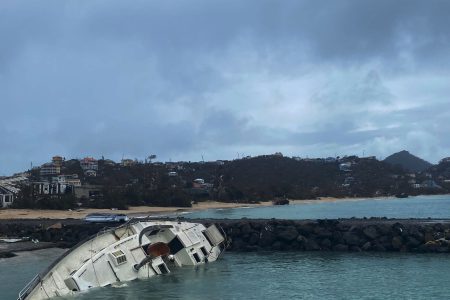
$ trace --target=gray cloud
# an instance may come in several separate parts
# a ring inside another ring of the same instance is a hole
[[[230,1],[174,1],[86,1],[51,1],[44,4],[2,1],[0,5],[0,132],[4,145],[0,151],[0,175],[28,168],[30,162],[43,163],[53,154],[75,157],[90,155],[119,159],[123,156],[142,158],[154,152],[163,160],[171,159],[199,160],[202,153],[210,159],[233,158],[237,153],[256,154],[279,151],[294,155],[322,156],[361,153],[383,156],[404,148],[434,162],[448,153],[447,122],[450,110],[448,77],[450,36],[448,13],[450,5],[449,1],[366,1],[348,0],[326,3],[314,1]]]

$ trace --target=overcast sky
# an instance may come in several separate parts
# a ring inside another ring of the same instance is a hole
[[[232,159],[240,155],[254,155],[281,152],[286,155],[321,157],[340,155],[375,155],[382,158],[394,152],[405,149],[432,162],[450,155],[450,1],[373,0],[299,1],[254,0],[124,1],[16,1],[1,0],[0,8],[0,175],[7,175],[48,161],[56,154],[69,158],[92,156],[119,160],[123,157],[143,159],[150,154],[156,154],[161,161],[199,160]]]

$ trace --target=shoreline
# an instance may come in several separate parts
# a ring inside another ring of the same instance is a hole
[[[195,204],[190,207],[169,207],[147,206],[139,206],[131,207],[127,210],[97,209],[90,208],[75,210],[50,210],[28,209],[8,209],[0,210],[0,220],[19,219],[82,219],[87,215],[93,213],[106,213],[125,214],[131,217],[154,216],[169,214],[183,213],[207,210],[212,209],[225,209],[244,208],[266,207],[273,206],[272,201],[266,201],[254,204],[250,203],[232,203],[212,201],[206,201]],[[390,197],[365,197],[351,198],[321,197],[317,199],[306,199],[302,200],[292,199],[289,200],[291,205],[304,204],[311,204],[326,203],[344,201],[382,200],[391,198],[396,199],[392,196]]]
[[[147,206],[141,206],[131,207],[127,210],[97,209],[93,209],[89,208],[77,210],[50,210],[28,209],[8,209],[0,210],[0,220],[19,219],[82,219],[87,215],[93,213],[104,213],[125,214],[130,217],[147,216],[154,216],[167,214],[191,212],[212,209],[222,209],[246,207],[257,207],[270,206],[273,204],[269,201],[256,204],[242,203],[231,203],[212,201],[207,201],[194,204],[190,207],[169,207]]]

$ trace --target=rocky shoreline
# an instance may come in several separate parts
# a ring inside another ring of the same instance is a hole
[[[450,220],[414,219],[396,219],[372,218],[367,219],[309,220],[285,220],[269,219],[259,220],[251,219],[229,220],[190,220],[206,224],[215,223],[220,225],[226,233],[230,242],[229,250],[239,252],[264,251],[352,251],[356,252],[365,251],[392,252],[450,253]],[[9,243],[0,243],[0,257],[8,257],[17,251],[25,251],[53,247],[72,247],[80,241],[111,225],[107,224],[92,224],[79,220],[0,220],[0,236],[29,237],[40,242],[31,246],[31,242]]]
[[[224,229],[231,240],[230,251],[237,251],[352,251],[357,252],[366,251],[389,252],[418,252],[427,253],[431,252],[450,253],[450,223],[442,220],[437,221],[429,220],[356,219],[347,219],[345,220],[326,220],[304,221],[280,220],[248,220],[222,224]]]

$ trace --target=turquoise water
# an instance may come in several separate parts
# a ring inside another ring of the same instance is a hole
[[[58,257],[65,251],[63,249],[48,249],[29,252],[20,252],[16,257],[4,259],[0,259],[0,300],[17,299],[18,293],[34,276],[43,270],[53,262]]]
[[[408,218],[450,218],[450,195],[440,195],[436,196],[417,196],[402,199],[394,198],[356,200],[339,200],[335,202],[325,202],[298,204],[283,206],[275,206],[251,208],[224,209],[216,210],[208,210],[191,213],[182,216],[189,218],[225,218],[236,219],[245,217],[248,218],[261,218],[265,219],[269,218],[292,219],[332,219],[336,218],[367,217]]]
[[[130,282],[120,287],[96,289],[80,295],[75,299],[105,299],[109,300],[148,299],[446,299],[450,297],[450,254],[354,253],[303,252],[293,253],[231,253],[227,252],[220,261],[196,268],[187,267],[176,269],[169,275],[156,277],[148,280]],[[388,198],[380,200],[346,201],[241,209],[212,210],[193,213],[185,216],[196,218],[202,217],[212,218],[268,218],[303,219],[353,217],[359,217],[436,218],[450,218],[450,196],[422,196],[403,199]],[[64,251],[60,249],[48,249],[31,252],[20,253],[18,257],[0,260],[0,299],[16,299],[20,289]]]
[[[76,299],[105,299],[109,300],[142,299],[448,299],[450,295],[449,284],[450,256],[439,254],[360,253],[278,252],[280,253],[248,253],[244,254],[226,253],[220,261],[199,267],[185,267],[173,270],[172,274],[127,283],[120,288],[116,287],[99,288],[77,296]],[[50,262],[59,250],[52,249],[29,253],[18,258],[0,261],[0,291],[1,299],[16,299],[17,292],[26,281],[32,277],[34,272]],[[64,299],[75,299],[71,297]]]

